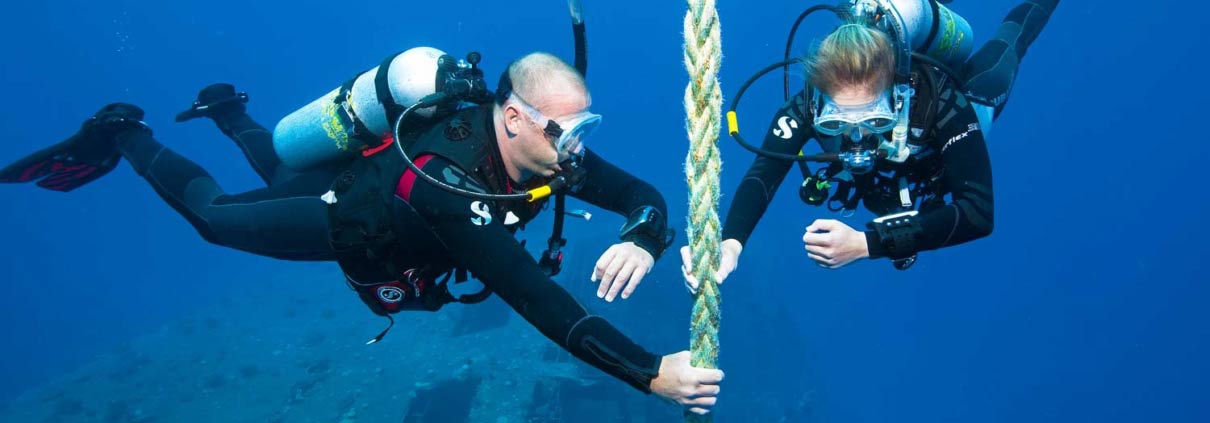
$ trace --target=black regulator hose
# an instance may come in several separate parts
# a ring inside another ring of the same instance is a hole
[[[535,201],[550,195],[551,192],[557,191],[567,184],[568,177],[564,175],[556,175],[547,185],[517,194],[489,194],[472,191],[452,186],[434,178],[421,170],[407,154],[402,147],[401,127],[404,121],[414,110],[429,107],[443,103],[447,96],[443,93],[437,93],[425,97],[415,104],[409,107],[396,119],[392,133],[394,138],[393,143],[402,160],[409,169],[422,180],[436,187],[452,194],[483,201]]]
[[[748,88],[757,80],[771,71],[797,63],[802,63],[803,59],[797,58],[782,61],[768,66],[752,76],[743,84],[732,99],[727,115],[728,133],[744,148],[756,154],[775,159],[808,162],[835,162],[839,160],[839,153],[826,153],[811,155],[795,155],[766,151],[745,141],[739,132],[737,118],[737,106]]]
[[[849,14],[839,7],[826,5],[817,5],[804,10],[794,23],[787,39],[784,56],[784,60],[789,61],[791,56],[793,42],[797,32],[802,22],[810,15],[818,11],[824,10],[831,11],[843,20]],[[783,67],[783,101],[788,101],[790,96],[789,87],[789,67],[788,64]]]
[[[943,63],[929,56],[917,52],[913,52],[912,55],[913,60],[918,60],[936,68],[950,77],[960,91],[965,91],[965,82],[954,70]]]
[[[582,77],[586,77],[588,66],[586,50],[586,28],[580,0],[568,0],[569,7],[572,20],[573,32],[575,49],[574,64],[575,67]]]

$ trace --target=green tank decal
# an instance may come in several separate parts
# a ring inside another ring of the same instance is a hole
[[[328,136],[334,143],[336,147],[342,151],[348,151],[349,147],[349,137],[345,123],[345,119],[342,119],[343,114],[339,105],[334,102],[329,102],[324,106],[323,113],[325,118],[322,125]]]
[[[951,11],[945,7],[941,7],[937,17],[941,22],[942,27],[940,35],[936,41],[936,45],[927,54],[943,62],[947,62],[959,54],[964,41],[965,35],[964,31],[959,30],[957,20]]]
[[[952,16],[949,15],[949,11],[945,9],[939,9],[939,18],[944,26],[942,33],[938,40],[938,44],[934,50],[933,56],[943,60],[953,48],[952,40],[954,37],[956,29]]]

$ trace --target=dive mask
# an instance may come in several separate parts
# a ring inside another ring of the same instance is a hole
[[[867,104],[846,106],[837,104],[829,97],[817,91],[816,100],[820,110],[814,118],[814,127],[817,133],[828,136],[834,136],[848,134],[851,139],[858,140],[865,135],[860,131],[864,129],[875,134],[882,134],[892,130],[897,122],[897,117],[892,107],[889,89],[873,101]]]
[[[545,135],[552,143],[557,151],[562,154],[577,155],[581,154],[583,150],[583,142],[600,124],[603,116],[586,111],[581,112],[565,118],[561,122],[548,118],[520,97],[513,93],[511,96],[521,108],[536,123],[547,122],[543,128]]]

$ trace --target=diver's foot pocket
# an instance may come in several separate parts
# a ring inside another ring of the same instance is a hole
[[[175,122],[183,122],[202,117],[207,117],[213,119],[220,119],[242,115],[245,111],[245,105],[248,101],[248,95],[243,92],[237,92],[232,84],[222,83],[216,83],[203,88],[199,93],[197,99],[190,108],[176,115]]]

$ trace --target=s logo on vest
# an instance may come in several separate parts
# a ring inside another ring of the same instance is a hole
[[[773,135],[777,136],[782,139],[788,140],[793,137],[793,129],[798,129],[798,122],[789,116],[783,116],[778,119],[777,124],[778,128],[774,128],[772,131]]]
[[[471,223],[477,226],[483,226],[491,223],[492,219],[488,205],[480,201],[475,201],[470,204],[471,212],[478,216],[470,219]]]
[[[406,293],[400,288],[392,286],[380,286],[376,293],[379,300],[387,304],[395,304],[401,302],[404,298]]]

